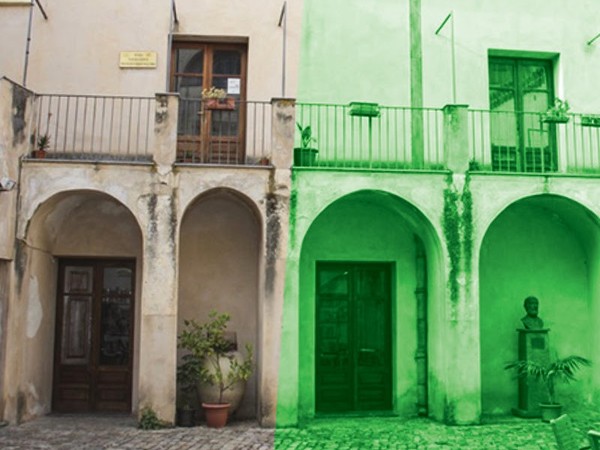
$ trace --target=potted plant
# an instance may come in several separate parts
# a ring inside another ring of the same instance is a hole
[[[587,366],[591,365],[590,360],[580,356],[572,355],[562,359],[557,359],[553,362],[546,364],[542,364],[534,361],[526,360],[521,360],[509,363],[505,365],[505,369],[510,370],[515,370],[518,377],[526,377],[535,379],[542,383],[545,389],[547,396],[547,402],[540,405],[542,416],[542,420],[547,422],[560,416],[562,411],[562,405],[557,402],[556,398],[555,389],[556,383],[562,381],[567,383],[571,381],[575,380],[575,373],[583,366]]]
[[[312,135],[312,130],[310,124],[304,127],[299,123],[297,123],[297,127],[300,133],[300,147],[294,148],[294,166],[311,166],[315,165],[316,157],[318,153],[318,149],[311,147],[311,144],[317,140]]]
[[[246,345],[246,358],[234,350],[235,346],[225,330],[231,316],[210,311],[208,323],[199,324],[193,320],[184,320],[185,328],[178,337],[178,347],[189,352],[183,357],[182,371],[186,371],[197,380],[197,385],[201,403],[205,413],[208,426],[218,428],[222,427],[226,424],[230,410],[234,402],[239,403],[244,392],[245,383],[252,373],[252,346]],[[211,388],[208,392],[204,387]]]
[[[39,136],[36,142],[36,148],[32,151],[32,156],[37,159],[45,159],[47,151],[50,145],[50,137],[47,133]]]
[[[567,123],[569,120],[568,112],[570,107],[567,101],[564,101],[558,98],[556,98],[553,105],[542,115],[542,121],[546,123]]]
[[[227,97],[225,90],[211,86],[213,87],[203,89],[202,94],[202,99],[207,109],[222,110],[235,110],[235,99],[232,97]]]

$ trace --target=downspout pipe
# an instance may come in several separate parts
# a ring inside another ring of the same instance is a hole
[[[31,37],[32,31],[33,14],[34,4],[34,0],[32,0],[30,6],[29,10],[29,14],[27,34],[26,42],[25,57],[23,75],[22,83],[23,87],[27,87],[27,78],[29,58]]]
[[[23,87],[26,87],[29,59],[30,47],[32,31],[33,15],[34,4],[38,4],[37,5],[45,20],[48,20],[48,16],[44,9],[38,0],[31,0],[29,14],[27,34],[25,56],[24,67],[22,83]]]
[[[169,25],[168,44],[166,63],[166,83],[165,92],[170,92],[170,70],[172,54],[173,35],[174,27],[179,23],[177,15],[175,0],[171,0],[170,17]]]

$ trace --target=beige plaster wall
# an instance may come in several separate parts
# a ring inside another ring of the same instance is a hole
[[[65,0],[58,2],[41,0],[49,17],[46,21],[36,7],[34,14],[27,86],[39,92],[81,94],[150,95],[167,90],[169,36],[172,4],[169,0],[138,0],[123,2],[116,0],[94,3]],[[176,6],[179,23],[174,30],[177,35],[200,36],[213,39],[225,36],[248,39],[248,100],[267,100],[281,95],[282,53],[282,29],[277,26],[282,3],[278,0],[249,1],[235,0],[224,5],[220,0],[197,2],[189,0],[176,0]],[[9,43],[7,58],[0,59],[0,73],[22,82],[23,66],[29,7],[4,7],[0,16],[0,42]],[[288,2],[287,68],[286,96],[295,96],[302,1]],[[119,69],[119,55],[121,51],[157,51],[157,67],[149,69]]]
[[[261,226],[255,210],[251,203],[231,191],[212,191],[201,197],[188,208],[182,223],[180,237],[178,331],[183,330],[183,320],[193,319],[203,323],[211,310],[231,314],[228,330],[236,331],[239,350],[243,352],[246,343],[252,345],[254,351],[260,355],[258,344],[259,251],[261,243]],[[254,374],[248,381],[243,402],[238,413],[239,417],[257,417],[257,366],[255,357]]]
[[[29,5],[9,6],[2,5],[0,8],[0,45],[2,48],[2,59],[0,59],[0,76],[5,76],[13,81],[21,84],[23,83],[24,65],[27,35],[27,29],[29,14]]]

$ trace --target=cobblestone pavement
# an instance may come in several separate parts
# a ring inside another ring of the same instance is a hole
[[[502,418],[490,424],[474,426],[450,427],[425,419],[373,418],[316,419],[304,427],[274,430],[261,428],[252,422],[235,422],[220,430],[210,429],[203,426],[146,431],[138,429],[133,418],[126,416],[49,415],[18,426],[0,427],[0,450],[66,449],[134,449],[161,450],[166,449],[239,450],[322,450],[368,449],[427,450],[453,449],[470,450],[535,450],[556,449],[550,426],[536,419]],[[581,413],[572,415],[583,445],[585,441],[585,432],[591,428],[600,429],[600,413]]]

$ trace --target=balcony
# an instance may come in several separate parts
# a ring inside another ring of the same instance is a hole
[[[481,110],[469,110],[468,116],[470,167],[471,171],[484,171],[522,173],[600,174],[600,116],[576,114],[568,114],[568,123],[547,122],[543,114],[537,113],[492,112]]]
[[[152,134],[155,117],[155,97],[145,97],[74,95],[54,95],[44,94],[36,96],[34,118],[37,140],[42,136],[48,137],[48,146],[45,158],[65,160],[121,161],[152,161]],[[31,150],[35,149],[34,141]]]
[[[31,156],[36,148],[36,142],[42,136],[48,136],[49,144],[44,158],[50,160],[100,161],[107,162],[152,162],[156,149],[155,126],[166,119],[157,110],[163,105],[165,96],[145,97],[41,94],[34,97],[34,138],[31,144]],[[271,120],[272,108],[270,102],[236,102],[228,108],[213,107],[199,100],[179,99],[173,98],[177,103],[177,141],[171,143],[175,163],[210,165],[269,165],[271,150]]]
[[[448,165],[451,159],[462,159],[471,171],[499,173],[556,173],[582,175],[600,175],[600,115],[570,114],[568,123],[547,123],[541,113],[490,112],[484,110],[415,108],[356,103],[348,105],[310,103],[297,103],[294,121],[302,127],[311,126],[310,147],[314,149],[311,157],[305,161],[296,154],[293,166],[324,170],[458,170]],[[33,134],[51,138],[46,159],[57,160],[131,162],[151,162],[157,158],[156,128],[164,119],[161,112],[166,96],[148,97],[43,94],[34,96]],[[185,165],[259,166],[272,164],[274,123],[277,114],[271,102],[259,101],[236,102],[232,105],[211,106],[202,101],[171,97],[174,108],[168,120],[172,134],[164,142],[166,156],[163,160]],[[295,122],[291,121],[283,126],[290,127],[285,133],[296,137],[295,147],[299,147],[299,135]]]
[[[310,146],[319,152],[306,161],[296,152],[294,165],[311,166],[317,168],[387,170],[421,169],[438,170],[445,168],[444,151],[444,134],[443,130],[444,116],[442,109],[379,106],[371,103],[353,103],[348,105],[297,103],[296,121],[302,127],[311,127],[312,138]],[[301,144],[297,140],[296,147]]]

